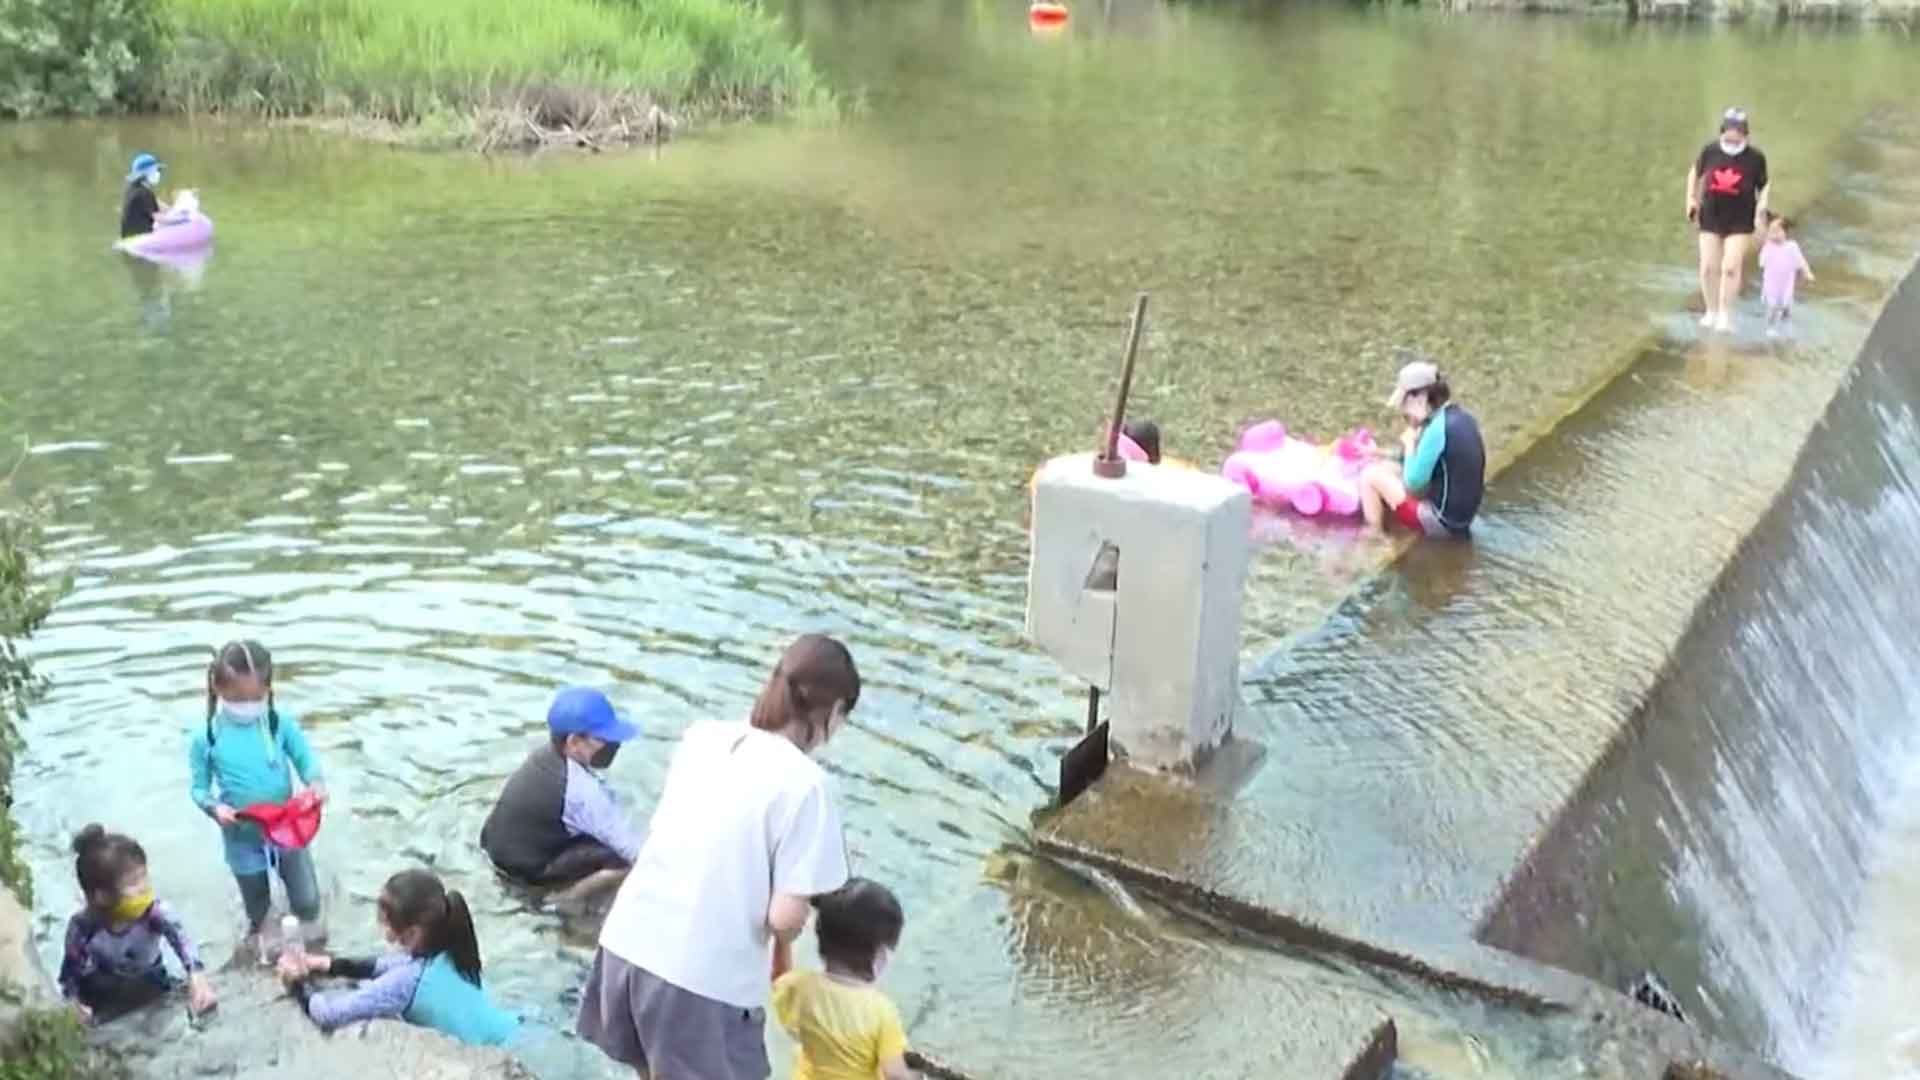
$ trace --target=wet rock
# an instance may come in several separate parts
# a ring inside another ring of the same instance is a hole
[[[57,997],[33,947],[30,915],[10,889],[0,884],[0,1043],[4,1043],[12,1033],[20,1013],[26,1008],[53,1004]]]
[[[211,975],[221,1000],[215,1012],[197,1022],[189,1019],[182,995],[142,1012],[101,1026],[94,1037],[99,1045],[122,1058],[133,1080],[182,1080],[213,1077],[274,1078],[278,1080],[384,1080],[517,1080],[534,1075],[506,1052],[465,1046],[431,1031],[397,1020],[369,1021],[324,1034],[306,1018],[265,967],[236,963]]]

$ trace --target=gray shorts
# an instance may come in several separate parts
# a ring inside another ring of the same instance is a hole
[[[611,1058],[665,1080],[767,1080],[772,1071],[764,1040],[765,1010],[759,1008],[747,1009],[710,999],[678,987],[599,948],[582,997],[576,1032]]]

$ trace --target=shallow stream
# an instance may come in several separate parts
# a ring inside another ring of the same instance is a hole
[[[1153,917],[1053,868],[1010,873],[1080,717],[1076,689],[1022,640],[1025,482],[1035,462],[1093,439],[1134,291],[1154,294],[1137,409],[1161,420],[1169,454],[1214,463],[1245,421],[1275,415],[1309,434],[1376,423],[1395,344],[1440,355],[1503,460],[1628,360],[1647,333],[1683,322],[1693,248],[1678,207],[1684,169],[1726,103],[1751,107],[1782,207],[1805,207],[1834,181],[1833,155],[1869,113],[1920,102],[1911,43],[1893,35],[1806,28],[1736,30],[1316,8],[1117,1],[1036,38],[1018,4],[794,2],[791,22],[843,94],[844,123],[700,132],[658,154],[492,159],[416,155],[310,133],[169,120],[0,127],[0,424],[33,447],[16,483],[50,500],[49,558],[76,586],[33,645],[53,692],[33,713],[17,783],[50,961],[74,894],[64,838],[96,818],[135,832],[152,854],[157,882],[219,954],[232,948],[239,912],[210,827],[186,801],[185,734],[203,719],[201,673],[211,645],[253,635],[275,650],[281,702],[305,719],[336,794],[319,852],[339,940],[372,944],[372,892],[399,865],[426,860],[477,900],[494,985],[537,1017],[563,1024],[589,956],[581,936],[500,891],[473,842],[499,783],[538,734],[557,685],[598,683],[647,731],[612,774],[644,814],[678,730],[696,718],[741,715],[782,644],[802,629],[845,635],[869,680],[853,731],[832,748],[860,870],[899,889],[910,919],[894,985],[909,1019],[1012,1041],[1037,1074],[1072,1059],[1170,1060],[1212,1036],[1148,1022],[1186,983],[1225,946],[1169,944]],[[1285,962],[1408,1012],[1407,1066],[1437,1076],[1550,1075],[1556,1035],[1464,1003],[1293,958]],[[159,152],[219,224],[214,257],[193,276],[130,264],[108,253],[120,175],[135,150]],[[1373,559],[1340,531],[1315,530],[1263,550],[1249,597],[1248,660],[1315,625]],[[1137,972],[1117,1030],[1090,967],[1117,947]],[[1837,262],[1849,240],[1813,223],[1812,260]],[[558,1043],[540,1063],[556,1076],[598,1066]]]

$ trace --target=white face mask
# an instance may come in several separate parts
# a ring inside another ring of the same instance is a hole
[[[238,724],[255,724],[267,715],[267,705],[265,701],[235,702],[222,699],[219,703],[220,710],[227,719]]]
[[[876,982],[883,978],[890,962],[892,949],[883,946],[875,953],[872,964],[873,978]]]
[[[1735,156],[1743,152],[1746,147],[1745,142],[1737,143],[1731,143],[1723,138],[1720,142],[1720,147],[1724,153],[1730,156]]]

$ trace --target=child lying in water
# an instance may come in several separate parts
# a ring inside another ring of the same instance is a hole
[[[503,1046],[513,1041],[519,1030],[519,1018],[493,1004],[482,983],[480,950],[469,909],[461,892],[446,889],[438,877],[422,868],[395,873],[384,885],[377,906],[379,924],[394,950],[377,958],[357,959],[291,952],[282,955],[277,973],[307,1014],[324,1030],[377,1018],[397,1018],[432,1029],[472,1045]],[[316,992],[309,981],[315,974],[365,980],[351,990]]]

